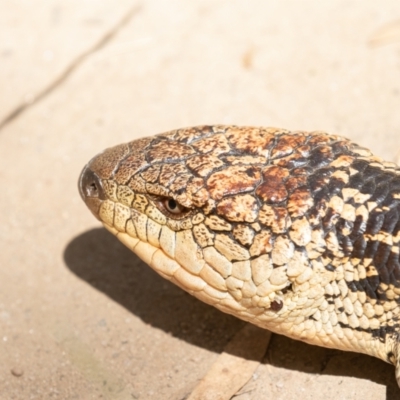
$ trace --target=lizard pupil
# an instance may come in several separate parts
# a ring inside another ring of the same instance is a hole
[[[171,214],[178,215],[182,214],[185,210],[186,209],[173,199],[172,198],[168,198],[164,200],[164,207],[167,211],[171,213]]]
[[[177,207],[177,204],[175,200],[173,199],[169,199],[168,202],[168,207],[170,211],[176,211]]]

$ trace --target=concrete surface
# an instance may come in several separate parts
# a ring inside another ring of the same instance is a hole
[[[74,0],[0,1],[0,177],[1,240],[0,267],[0,399],[185,399],[244,323],[204,305],[160,278],[98,225],[79,198],[76,183],[81,168],[94,154],[111,145],[178,127],[208,123],[227,123],[278,126],[294,129],[322,129],[349,137],[389,160],[395,160],[399,149],[400,115],[400,5],[397,0],[371,1],[328,0],[324,2],[311,1],[153,0],[142,1]],[[234,399],[399,399],[393,367],[370,357],[313,347],[274,335],[268,351],[252,379]]]

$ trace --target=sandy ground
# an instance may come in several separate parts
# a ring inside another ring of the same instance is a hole
[[[0,0],[0,211],[0,399],[185,399],[245,323],[203,304],[159,277],[98,224],[80,201],[76,183],[81,168],[94,155],[107,146],[183,126],[214,123],[277,126],[293,129],[319,129],[348,136],[388,160],[395,160],[400,149],[400,5],[398,1],[344,1],[184,0],[113,1],[109,0]],[[313,347],[274,334],[267,352],[251,379],[234,399],[399,399],[393,367],[371,357]]]

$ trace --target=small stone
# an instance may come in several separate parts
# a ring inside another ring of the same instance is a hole
[[[281,381],[276,382],[275,384],[277,388],[282,389],[284,387],[284,383]]]
[[[24,372],[21,368],[15,367],[10,370],[11,374],[16,377],[21,377],[24,373]]]

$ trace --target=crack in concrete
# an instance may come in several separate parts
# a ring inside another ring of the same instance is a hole
[[[14,109],[0,121],[0,132],[9,124],[22,114],[28,109],[37,104],[49,95],[67,80],[77,68],[79,68],[91,55],[100,50],[110,42],[119,32],[123,27],[127,25],[130,21],[141,9],[141,5],[139,4],[130,9],[120,20],[117,24],[113,27],[104,35],[91,47],[75,58],[58,77],[43,89],[36,94],[29,102],[22,103]]]

